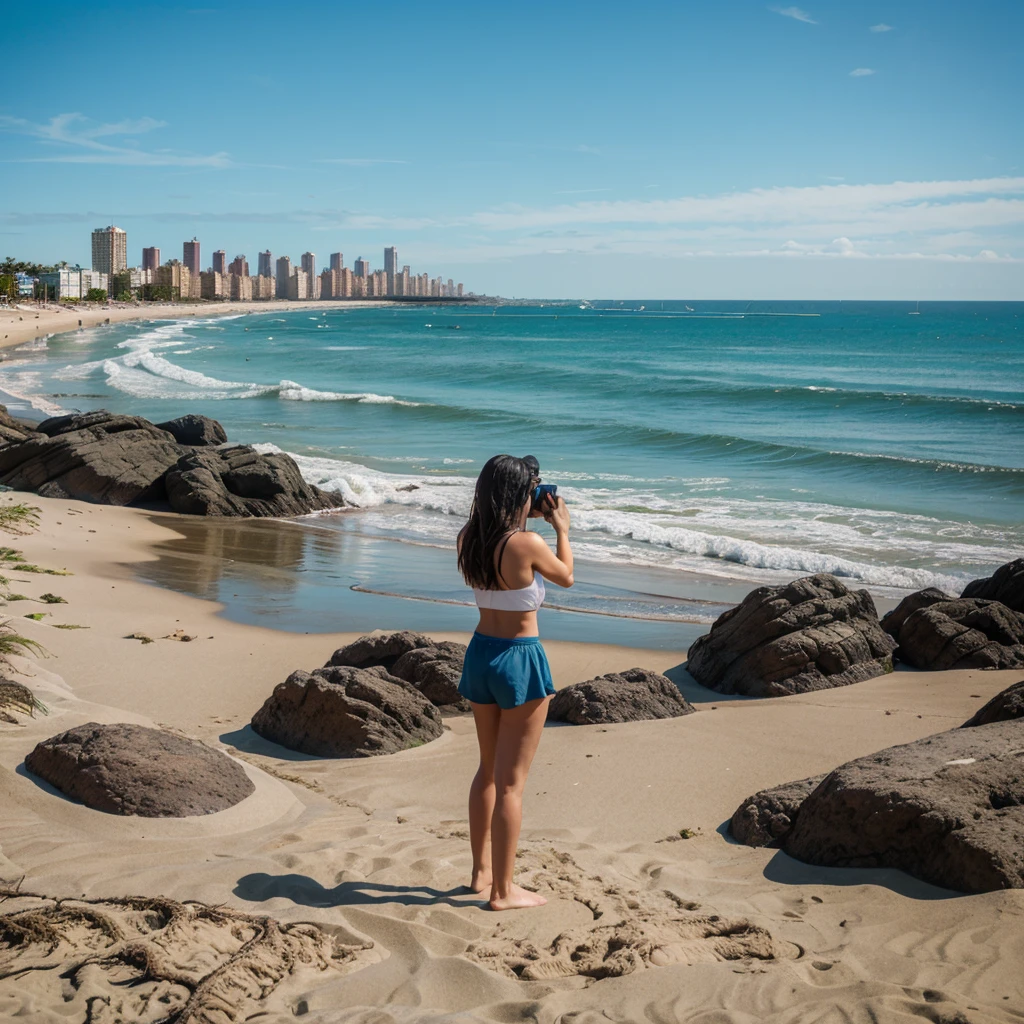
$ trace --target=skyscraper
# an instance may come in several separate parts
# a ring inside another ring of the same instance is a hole
[[[237,255],[228,268],[228,272],[233,275],[249,277],[249,265],[244,255]]]
[[[397,260],[398,260],[396,247],[386,247],[384,250],[384,269],[386,277],[386,293],[393,296],[395,292],[395,278],[398,268]]]
[[[276,287],[275,292],[277,298],[287,299],[289,292],[289,280],[291,276],[291,261],[289,257],[285,256],[279,258],[276,262]]]
[[[226,252],[223,250],[218,250],[213,253],[212,260],[212,270],[217,273],[226,274],[227,270]]]
[[[199,280],[199,276],[201,272],[200,243],[197,238],[193,237],[191,241],[184,242],[183,247],[183,257],[182,262],[189,270],[195,280]]]
[[[316,275],[316,255],[310,252],[304,252],[301,258],[301,267],[307,276],[310,283]]]
[[[149,270],[154,270],[160,266],[160,249],[157,247],[150,247],[142,249],[142,268],[144,271]]]
[[[330,269],[340,271],[344,268],[343,254],[340,252],[330,254]]]
[[[260,253],[258,257],[258,276],[263,277],[274,277],[273,262],[273,258],[269,249]]]
[[[92,269],[111,276],[127,268],[127,253],[126,232],[115,225],[97,229],[92,232]]]
[[[369,263],[361,258],[358,258],[354,264],[354,273],[356,277],[363,278],[368,278],[370,271],[370,267]]]

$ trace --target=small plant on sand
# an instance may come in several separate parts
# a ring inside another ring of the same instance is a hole
[[[13,602],[15,601],[32,600],[26,595],[14,593],[4,595],[5,600]]]
[[[41,621],[45,617],[46,613],[42,612],[36,612],[32,613],[28,613],[24,615],[25,618],[30,619],[37,621]]]
[[[53,628],[67,630],[88,629],[88,626],[68,623],[52,623]]]
[[[0,678],[0,720],[13,723],[18,721],[10,714],[10,710],[18,711],[33,717],[36,711],[49,715],[49,709],[34,695],[30,689],[22,684]]]
[[[46,569],[24,561],[24,555],[18,550],[7,547],[0,547],[0,561],[8,564],[8,568],[15,571],[62,576],[68,576],[73,574],[65,570]]]
[[[52,593],[45,593],[40,596],[39,600],[48,604],[65,604],[68,602],[64,598]]]
[[[21,503],[16,504],[0,506],[0,529],[11,533],[24,535],[33,532],[38,526],[40,511],[38,507]]]
[[[0,623],[0,661],[6,661],[9,655],[23,655],[32,652],[45,655],[47,650],[37,641],[19,634],[15,630],[10,624],[9,619]]]

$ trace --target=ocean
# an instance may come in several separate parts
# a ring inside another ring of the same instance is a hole
[[[8,352],[0,377],[14,413],[29,405],[44,413],[102,408],[163,420],[191,411],[220,419],[232,440],[290,452],[313,484],[342,491],[360,511],[301,520],[284,531],[304,553],[291,552],[275,572],[296,595],[269,602],[255,592],[240,615],[286,628],[330,629],[417,624],[416,628],[472,628],[473,617],[453,564],[453,542],[468,510],[476,472],[496,452],[537,455],[545,482],[556,483],[571,508],[578,586],[549,594],[555,635],[657,645],[696,637],[719,612],[755,586],[825,571],[870,590],[884,606],[913,590],[932,585],[957,594],[965,582],[1024,552],[1024,303],[772,303],[632,301],[533,305],[319,309],[206,318],[201,315],[98,327],[58,336]],[[159,581],[231,603],[245,566],[250,575],[276,558],[266,525],[231,534],[251,538],[212,591],[169,570]],[[360,591],[389,599],[367,616],[351,595]]]

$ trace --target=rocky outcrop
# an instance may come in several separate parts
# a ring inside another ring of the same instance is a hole
[[[814,777],[785,784],[760,791],[745,800],[734,813],[729,823],[732,836],[741,843],[752,847],[779,846],[792,829],[799,809],[804,801],[826,776],[819,775]]]
[[[17,444],[39,434],[35,425],[12,417],[5,406],[0,405],[0,446],[11,444]]]
[[[865,590],[851,591],[832,575],[818,574],[783,586],[758,588],[716,620],[709,633],[698,639],[689,649],[687,669],[701,684],[718,691],[756,697],[775,697],[851,684],[891,671],[894,642],[881,628],[872,598]]]
[[[172,435],[140,417],[116,415],[101,411],[47,419],[39,425],[39,434],[22,442],[0,448],[0,482],[15,489],[33,491],[45,497],[78,499],[102,504],[123,505],[162,500],[165,496],[163,477],[186,451]]]
[[[694,713],[695,709],[682,695],[677,685],[661,674],[642,668],[632,668],[619,673],[611,673],[566,687],[557,692],[550,702],[547,717],[549,721],[567,722],[576,725],[606,724],[670,718]]]
[[[1007,721],[1024,718],[1024,679],[1006,688],[989,701],[960,727],[969,728],[994,722]]]
[[[228,438],[225,430],[219,422],[206,416],[195,414],[186,415],[156,425],[171,434],[179,444],[193,447],[214,446],[227,442]]]
[[[908,596],[882,620],[882,627],[898,641],[897,658],[911,666],[926,670],[1011,668],[1024,667],[1024,616],[999,602],[972,598],[952,598],[935,589],[929,589]]]
[[[329,661],[327,666],[380,667],[414,686],[435,705],[447,712],[469,712],[470,704],[457,692],[466,649],[465,645],[448,641],[436,642],[426,635],[410,631],[397,631],[390,633],[377,633],[361,637],[351,644],[336,650]]]
[[[324,492],[304,481],[294,460],[285,453],[260,454],[248,446],[236,445],[216,448],[204,447],[188,449],[169,469],[164,480],[168,502],[173,511],[193,515],[216,516],[289,517],[343,506],[347,503],[340,494]]]
[[[1017,720],[954,729],[850,761],[828,774],[759,793],[743,802],[732,817],[733,836],[750,845],[778,845],[789,855],[812,864],[837,867],[895,867],[926,882],[967,893],[1009,888],[1024,888],[1024,722]]]
[[[372,756],[393,753],[434,740],[442,734],[441,716],[434,706],[410,684],[389,674],[382,667],[358,668],[346,666],[329,666],[312,672],[296,671],[278,686],[252,719],[252,729],[265,738],[290,749],[317,756],[343,758]]]
[[[975,580],[967,584],[961,596],[965,598],[975,598],[998,601],[1019,613],[1024,613],[1024,558],[1019,558],[1000,567],[991,577]]]
[[[39,743],[24,761],[27,769],[71,798],[91,808],[114,814],[147,817],[178,817],[207,814],[229,808],[251,794],[255,787],[239,763],[196,740],[156,729],[123,723],[104,725],[89,722]]]

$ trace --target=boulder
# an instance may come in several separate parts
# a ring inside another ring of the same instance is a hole
[[[937,590],[931,589],[911,594],[883,619],[882,627],[898,641],[897,657],[911,666],[926,670],[1009,668],[1024,667],[1024,616],[1000,603],[976,598],[952,598]]]
[[[896,642],[881,629],[872,598],[866,590],[851,591],[831,574],[817,574],[782,586],[757,588],[738,605],[722,614],[707,633],[689,647],[687,669],[701,684],[718,691],[756,697],[775,697],[851,684],[892,671],[892,653]]]
[[[968,728],[993,722],[1006,721],[1024,718],[1024,679],[1003,690],[989,701],[960,727]]]
[[[263,454],[248,446],[236,445],[228,447],[201,447],[185,449],[167,473],[165,480],[167,498],[173,511],[192,515],[217,516],[289,517],[343,506],[347,503],[340,494],[325,492],[305,481],[293,459],[283,452]]]
[[[5,406],[0,405],[0,445],[16,444],[39,435],[35,425],[12,417],[8,412]]]
[[[413,650],[435,646],[434,641],[423,634],[410,631],[397,631],[389,633],[377,633],[366,635],[350,644],[336,650],[328,662],[327,666],[344,666],[361,667],[380,666],[390,671],[401,656]]]
[[[782,845],[788,854],[809,863],[829,866],[898,868],[928,883],[965,892],[981,892],[1007,888],[1024,888],[1024,723],[1018,720],[997,722],[944,732],[851,761],[830,773],[804,800]]]
[[[470,703],[458,693],[458,686],[461,678],[466,646],[457,642],[444,641],[428,647],[420,647],[407,651],[394,662],[391,673],[415,686],[431,703],[447,712],[471,712]]]
[[[212,813],[232,806],[252,793],[255,787],[240,764],[223,753],[195,740],[160,730],[126,723],[103,725],[92,722],[76,727],[39,743],[25,759],[25,767],[69,797],[90,807],[107,813],[148,817],[180,817]]]
[[[745,800],[734,813],[730,822],[731,835],[739,842],[752,847],[780,846],[794,825],[799,807],[827,775],[820,775],[810,778],[788,783],[760,791]]]
[[[158,424],[159,428],[171,434],[179,444],[193,447],[214,446],[227,442],[228,438],[225,430],[219,422],[206,416],[195,414],[187,414],[175,419]]]
[[[178,444],[172,435],[140,417],[116,415],[100,411],[48,419],[39,424],[38,434],[20,443],[0,447],[0,483],[18,490],[34,491],[45,497],[83,500],[101,504],[124,505],[162,500],[165,496],[164,476],[169,468],[175,465],[187,449]]]
[[[663,675],[643,668],[631,668],[619,673],[611,673],[566,687],[557,692],[550,702],[547,717],[549,721],[567,722],[576,725],[606,724],[669,718],[690,714],[696,710],[682,695],[677,685]]]
[[[991,577],[975,580],[967,584],[961,596],[965,598],[977,598],[998,601],[1019,613],[1024,613],[1024,558],[1019,558],[1000,567]]]
[[[439,711],[410,684],[389,674],[381,667],[357,668],[346,666],[328,666],[311,672],[296,671],[277,687],[252,719],[252,729],[261,736],[290,749],[321,757],[364,757],[393,753],[437,739],[443,730]]]

